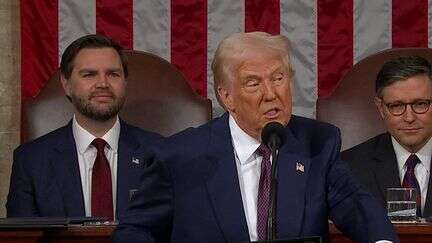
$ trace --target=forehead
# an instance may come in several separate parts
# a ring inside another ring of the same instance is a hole
[[[108,68],[117,68],[122,67],[120,57],[116,50],[108,47],[102,48],[85,48],[79,51],[74,59],[73,63],[74,69],[91,68],[99,68],[103,67]]]
[[[432,81],[425,75],[417,75],[404,80],[397,81],[388,86],[383,89],[382,94],[383,98],[392,101],[411,101],[417,99],[430,99],[432,95]]]
[[[276,70],[285,69],[285,64],[282,57],[279,53],[274,51],[270,52],[255,51],[247,54],[243,55],[242,60],[238,62],[237,71],[241,76],[251,74],[270,74]]]

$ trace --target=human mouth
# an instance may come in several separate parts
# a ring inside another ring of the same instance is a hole
[[[266,118],[271,119],[277,118],[279,116],[280,110],[278,108],[275,108],[271,109],[265,112],[264,114]]]
[[[111,93],[103,92],[105,93],[95,93],[90,96],[90,99],[93,100],[100,102],[109,102],[113,100],[114,99],[114,95]]]
[[[421,128],[416,128],[406,127],[408,128],[404,128],[398,129],[401,131],[407,133],[415,133],[421,130]]]

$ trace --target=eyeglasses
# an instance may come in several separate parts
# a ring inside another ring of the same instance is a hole
[[[408,104],[409,105],[410,105],[414,113],[419,114],[423,114],[427,112],[432,102],[432,100],[430,99],[423,99],[421,100],[417,100],[413,102],[408,103],[398,102],[388,103],[384,103],[388,110],[392,115],[399,116],[405,113]]]

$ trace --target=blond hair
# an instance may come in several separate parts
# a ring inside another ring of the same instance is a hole
[[[280,35],[273,35],[263,32],[250,32],[248,33],[235,33],[222,40],[218,46],[212,64],[212,68],[214,79],[214,90],[216,95],[219,86],[224,84],[228,81],[232,83],[235,67],[243,61],[245,54],[254,51],[256,52],[258,48],[261,48],[274,51],[280,54],[282,60],[291,76],[295,75],[290,60],[290,43],[287,37]],[[220,103],[219,97],[217,97]]]

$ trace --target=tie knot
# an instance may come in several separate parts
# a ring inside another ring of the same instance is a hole
[[[97,138],[93,140],[91,144],[95,146],[98,152],[104,152],[104,149],[107,143],[104,139],[98,138]]]
[[[407,160],[405,164],[406,164],[407,168],[407,170],[413,170],[418,163],[420,163],[420,161],[418,157],[414,154],[411,154]]]
[[[262,144],[261,143],[259,147],[258,147],[256,151],[258,155],[265,157],[266,157],[270,158],[271,152],[271,151],[266,145]]]

